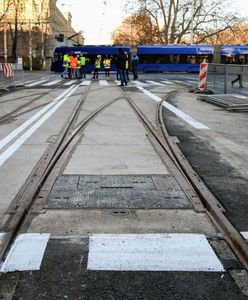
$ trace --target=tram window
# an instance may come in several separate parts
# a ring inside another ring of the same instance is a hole
[[[59,60],[59,54],[58,53],[54,53],[53,60],[53,62],[55,62]]]
[[[179,63],[182,64],[186,64],[190,63],[189,60],[189,56],[187,55],[180,55],[180,58]]]

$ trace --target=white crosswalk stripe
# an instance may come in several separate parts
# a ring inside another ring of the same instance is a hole
[[[72,81],[68,81],[68,82],[63,85],[65,86],[69,86],[77,82],[77,80],[70,80]]]
[[[148,84],[137,80],[136,81],[132,81],[132,83],[136,84],[138,86],[148,86]]]
[[[45,84],[41,85],[44,86],[51,86],[56,84],[62,81],[62,79],[58,79],[60,80],[55,80],[51,82],[49,82]]]
[[[39,85],[47,81],[47,79],[43,79],[43,80],[33,82],[29,84],[24,85],[27,87],[31,87]]]
[[[102,86],[106,86],[109,85],[108,81],[106,80],[99,80],[99,84]]]
[[[167,80],[163,80],[162,82],[169,85],[175,85],[175,83],[171,81]]]
[[[204,235],[200,234],[93,234],[90,239],[87,269],[91,270],[114,271],[185,271],[192,272],[196,271],[207,272],[225,272],[224,268]]]
[[[164,86],[164,84],[162,83],[158,83],[160,82],[154,81],[146,80],[146,82],[150,83],[156,86]]]
[[[79,85],[82,86],[87,86],[91,84],[91,81],[89,80],[85,80]]]

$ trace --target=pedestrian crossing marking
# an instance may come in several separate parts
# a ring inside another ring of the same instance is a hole
[[[77,80],[72,80],[64,84],[64,86],[69,86],[77,82]]]
[[[10,250],[5,261],[4,262],[0,271],[5,273],[7,272],[22,271],[39,270],[43,257],[50,235],[45,233],[41,234],[37,233],[25,233],[27,234],[22,234],[18,236]]]
[[[154,81],[146,80],[146,82],[150,83],[156,86],[163,86],[165,85],[156,81]]]
[[[137,80],[135,81],[133,81],[131,82],[139,86],[148,86],[148,84]]]
[[[31,87],[39,85],[47,81],[47,79],[43,79],[43,80],[33,82],[29,84],[24,85],[27,87]]]
[[[91,84],[91,81],[89,80],[85,80],[79,85],[82,86],[87,86]]]
[[[90,238],[87,269],[91,270],[104,271],[177,271],[200,272],[221,272],[225,271],[221,263],[204,235],[200,234],[185,234],[180,234],[93,234]]]
[[[162,82],[169,85],[175,85],[175,83],[171,81],[167,80],[163,80]]]
[[[244,238],[244,239],[248,240],[248,231],[244,232],[241,232],[241,233]]]
[[[48,83],[41,85],[44,86],[50,86],[58,83],[62,81],[62,79],[58,79],[60,80],[55,80],[51,82],[48,82]]]
[[[106,86],[109,85],[108,81],[106,80],[99,80],[99,84],[102,86]]]

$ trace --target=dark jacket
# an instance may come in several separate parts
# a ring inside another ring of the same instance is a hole
[[[116,63],[116,67],[119,69],[123,69],[124,70],[126,69],[126,65],[127,57],[125,53],[124,52],[117,55]]]

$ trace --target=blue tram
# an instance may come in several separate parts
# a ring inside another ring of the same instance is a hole
[[[139,61],[139,72],[190,72],[194,73],[199,71],[199,64],[202,62],[212,63],[214,55],[214,46],[210,45],[152,45],[148,46],[137,46],[136,48],[132,48],[132,52],[138,53]],[[89,60],[89,62],[86,67],[86,72],[91,72],[94,68],[94,60],[96,55],[100,55],[104,58],[105,54],[112,58],[111,72],[115,70],[115,58],[118,53],[118,49],[122,47],[129,56],[131,51],[131,46],[73,46],[75,47],[59,47],[55,49],[51,70],[57,72],[62,72],[63,68],[62,65],[63,55],[66,53],[70,54],[77,53],[84,53]],[[240,61],[245,64],[248,62],[248,45],[225,45],[220,47],[221,57],[221,63],[240,63]]]
[[[88,62],[86,66],[86,72],[90,73],[90,72],[94,71],[94,67],[95,57],[100,54],[103,58],[107,55],[112,58],[111,71],[115,71],[115,63],[114,65],[115,58],[118,53],[120,46],[74,46],[72,47],[57,47],[55,50],[53,60],[52,59],[51,71],[60,72],[64,71],[63,70],[63,65],[62,67],[63,59],[63,55],[67,53],[68,54],[82,53],[88,58]],[[129,55],[130,55],[130,47],[128,46],[122,46],[123,50]]]

